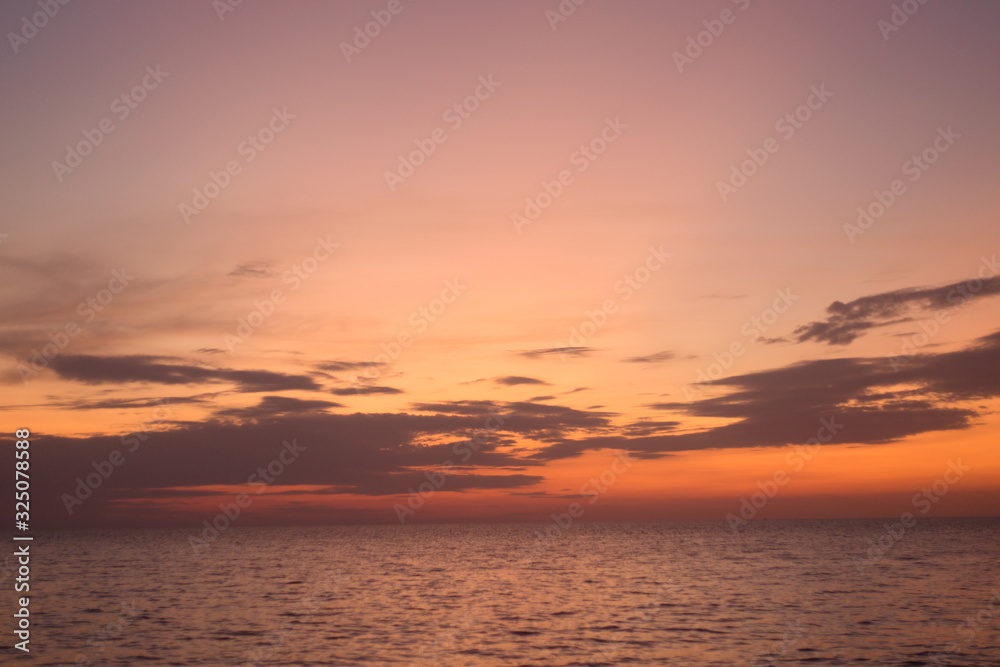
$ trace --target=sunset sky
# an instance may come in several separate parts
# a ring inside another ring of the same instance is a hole
[[[1000,239],[997,214],[1000,5],[992,1],[894,2],[631,1],[469,3],[454,1],[70,3],[43,18],[39,3],[20,0],[0,6],[4,31],[0,243],[0,421],[6,434],[31,429],[36,526],[198,526],[243,492],[251,497],[238,522],[256,524],[512,520],[546,521],[578,501],[585,520],[723,519],[784,476],[755,518],[900,516],[958,460],[968,470],[933,503],[934,516],[995,515],[1000,507]],[[285,451],[280,474],[247,483]]]

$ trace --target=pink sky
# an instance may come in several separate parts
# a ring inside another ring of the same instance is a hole
[[[926,3],[891,32],[893,2],[587,2],[557,23],[558,2],[253,3],[248,0],[220,16],[211,2],[68,4],[31,33],[32,2],[7,3],[0,12],[5,32],[20,33],[0,60],[5,148],[0,174],[6,212],[0,240],[4,425],[36,434],[44,509],[52,525],[197,524],[294,438],[308,447],[247,511],[248,521],[396,521],[399,506],[479,428],[486,442],[408,520],[496,519],[545,520],[568,505],[624,451],[632,463],[588,508],[588,518],[723,518],[782,469],[790,475],[761,516],[894,516],[959,458],[971,468],[933,509],[937,515],[995,514],[1000,492],[996,413],[1000,356],[994,166],[998,150],[997,7],[991,2]],[[71,514],[64,497],[117,447],[126,460]],[[797,471],[786,458],[832,416],[844,427]],[[388,9],[396,11],[363,48],[343,47]],[[130,453],[121,438],[138,431],[149,437]],[[874,215],[859,228],[859,206]]]

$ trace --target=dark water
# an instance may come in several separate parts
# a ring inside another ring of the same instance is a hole
[[[193,554],[185,532],[153,531],[51,534],[35,538],[32,563],[33,627],[30,656],[3,648],[0,661],[38,664],[179,665],[336,665],[359,664],[538,665],[1000,665],[1000,519],[925,520],[899,537],[885,537],[884,521],[754,522],[735,534],[724,523],[576,524],[557,540],[535,544],[542,524],[388,527],[232,528],[200,555]],[[888,552],[860,567],[880,538]],[[6,570],[3,586],[10,591],[11,573]],[[524,556],[535,545],[534,561]]]

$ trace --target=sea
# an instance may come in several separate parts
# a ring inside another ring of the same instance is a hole
[[[892,520],[753,521],[735,530],[724,522],[492,524],[301,527],[230,527],[196,554],[187,530],[70,531],[39,534],[31,544],[30,654],[14,649],[14,619],[7,613],[0,663],[50,665],[677,665],[935,665],[1000,666],[1000,518],[926,519],[909,527]],[[4,588],[10,592],[16,572],[9,557],[0,564]]]

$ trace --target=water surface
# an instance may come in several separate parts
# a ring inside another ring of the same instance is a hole
[[[886,544],[884,521],[758,521],[735,534],[724,522],[575,524],[556,540],[537,540],[543,524],[261,528],[232,527],[200,555],[193,554],[185,531],[64,532],[38,536],[33,546],[33,651],[26,661],[36,664],[246,665],[452,664],[457,665],[939,665],[1000,666],[1000,519],[924,519],[878,558],[861,567],[873,544]]]

